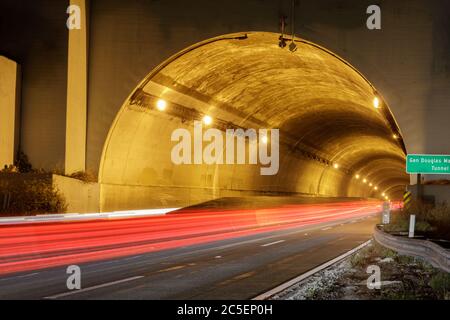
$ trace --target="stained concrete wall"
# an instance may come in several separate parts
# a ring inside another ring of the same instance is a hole
[[[449,131],[446,119],[450,118],[448,103],[450,99],[450,52],[449,21],[450,3],[445,0],[378,0],[382,10],[382,31],[368,31],[365,25],[365,9],[374,1],[330,0],[303,0],[297,10],[296,34],[319,44],[339,54],[355,66],[373,82],[387,100],[402,129],[409,153],[450,153]],[[129,0],[94,0],[91,4],[90,60],[88,80],[87,168],[97,173],[106,135],[117,112],[128,95],[150,70],[171,55],[193,43],[222,34],[247,30],[279,31],[279,14],[290,15],[291,0],[208,1],[202,0],[191,2],[179,0],[163,1]],[[0,52],[23,65],[22,118],[21,146],[35,167],[49,169],[64,166],[65,152],[67,65],[68,34],[65,26],[68,1],[32,1],[2,0],[0,14]]]
[[[8,166],[13,164],[16,156],[19,142],[20,118],[20,86],[21,80],[20,67],[17,63],[2,56],[0,56],[0,171],[5,165]]]
[[[21,121],[20,148],[28,155],[29,159],[35,168],[42,168],[50,170],[64,168],[67,72],[67,60],[68,34],[66,25],[68,1],[41,0],[37,1],[13,0],[1,0],[0,5],[0,54],[12,59],[21,65],[22,79],[21,104]]]
[[[422,185],[420,186],[414,185],[408,187],[408,190],[411,191],[413,198],[417,199],[419,192],[418,188],[422,188],[421,192],[423,199],[427,202],[438,204],[444,204],[442,203],[450,204],[450,185]]]
[[[52,175],[52,183],[63,196],[68,206],[66,212],[69,213],[95,213],[100,212],[100,186],[96,183],[87,183],[68,177],[57,175]]]
[[[382,30],[369,31],[366,27],[366,9],[373,1],[332,0],[324,1],[305,0],[298,3],[296,22],[296,34],[321,45],[340,55],[354,65],[378,88],[389,104],[403,132],[407,148],[410,153],[435,153],[450,152],[450,141],[441,137],[450,135],[445,119],[450,118],[448,103],[450,99],[450,73],[449,22],[450,2],[443,0],[386,0],[378,2],[382,9]],[[291,1],[227,1],[215,2],[203,0],[192,3],[180,0],[148,2],[143,1],[95,0],[91,7],[92,17],[88,141],[87,165],[94,172],[98,167],[104,140],[119,107],[137,84],[155,67],[171,55],[192,44],[218,35],[249,30],[279,32],[279,14],[290,16]]]

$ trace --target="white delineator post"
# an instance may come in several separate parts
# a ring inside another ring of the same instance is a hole
[[[414,238],[415,227],[415,223],[416,217],[415,215],[411,215],[410,217],[409,234],[409,238]]]
[[[382,224],[386,224],[385,225],[390,223],[390,203],[388,202],[384,202],[383,205],[382,222]]]

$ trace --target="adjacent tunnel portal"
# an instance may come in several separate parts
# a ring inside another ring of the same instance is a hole
[[[132,93],[120,110],[111,128],[104,147],[99,176],[101,187],[101,210],[107,210],[186,206],[220,197],[275,193],[349,197],[397,198],[409,181],[404,166],[406,152],[400,130],[386,103],[370,82],[346,61],[318,45],[296,38],[290,50],[291,39],[286,39],[288,47],[280,48],[278,34],[262,32],[249,32],[222,36],[199,43],[178,53],[153,70]],[[171,136],[175,129],[183,128],[192,131],[194,121],[201,121],[206,114],[213,119],[213,127],[223,130],[230,128],[276,128],[280,130],[279,172],[272,176],[261,176],[259,166],[249,164],[241,165],[175,165],[171,159],[171,151],[174,146]]]

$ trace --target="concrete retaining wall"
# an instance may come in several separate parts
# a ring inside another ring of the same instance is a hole
[[[423,191],[423,198],[427,199],[436,204],[440,204],[446,202],[450,205],[450,185],[422,185],[421,187]],[[417,198],[418,190],[418,185],[413,185],[408,187],[409,191],[411,191],[413,198]]]
[[[374,234],[374,239],[383,246],[398,252],[401,254],[410,256],[419,257],[424,259],[435,267],[450,273],[450,250],[445,249],[434,243],[429,241],[405,238],[391,235],[381,230],[379,226],[376,226]]]
[[[52,178],[53,184],[63,195],[68,206],[66,211],[69,213],[93,213],[100,212],[100,199],[99,201],[100,188],[97,183],[88,183],[75,179],[63,176],[53,175]]]

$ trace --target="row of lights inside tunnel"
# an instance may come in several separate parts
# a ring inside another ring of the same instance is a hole
[[[162,99],[159,99],[156,103],[156,107],[158,111],[165,112],[168,106],[168,102]],[[213,119],[212,117],[208,115],[204,115],[202,119],[202,122],[207,126],[211,126],[213,123]],[[378,187],[374,185],[365,178],[361,180],[364,184],[368,184],[374,191],[378,191]],[[376,109],[380,109],[380,102],[378,98],[379,97],[375,97],[373,101],[373,104]],[[261,141],[264,145],[268,143],[268,137],[264,136]],[[381,197],[388,201],[389,201],[389,197],[384,193],[385,192],[381,193]],[[333,168],[337,170],[341,167],[338,163],[334,163]],[[359,174],[356,174],[355,177],[358,181],[361,178]],[[393,137],[396,140],[398,137],[395,133]]]
[[[156,103],[156,107],[158,111],[164,112],[167,108],[168,105],[166,101],[162,99],[159,99]],[[202,122],[207,126],[211,126],[213,123],[214,122],[212,117],[208,115],[204,115],[202,119]],[[262,137],[261,142],[264,144],[268,144],[269,140],[267,136],[263,136],[265,137]]]
[[[362,181],[362,183],[367,185],[375,191],[375,192],[379,190],[379,188],[372,183],[367,180],[367,178],[363,178]],[[389,201],[390,200],[388,195],[384,192],[380,194],[382,198],[383,198],[387,201]],[[358,174],[356,174],[355,177],[356,180],[360,180],[361,178],[362,177]]]
[[[373,99],[373,105],[375,109],[380,109],[381,107],[380,99],[375,95],[375,97]],[[397,140],[399,137],[400,136],[394,133],[392,137],[393,137],[394,140]]]

